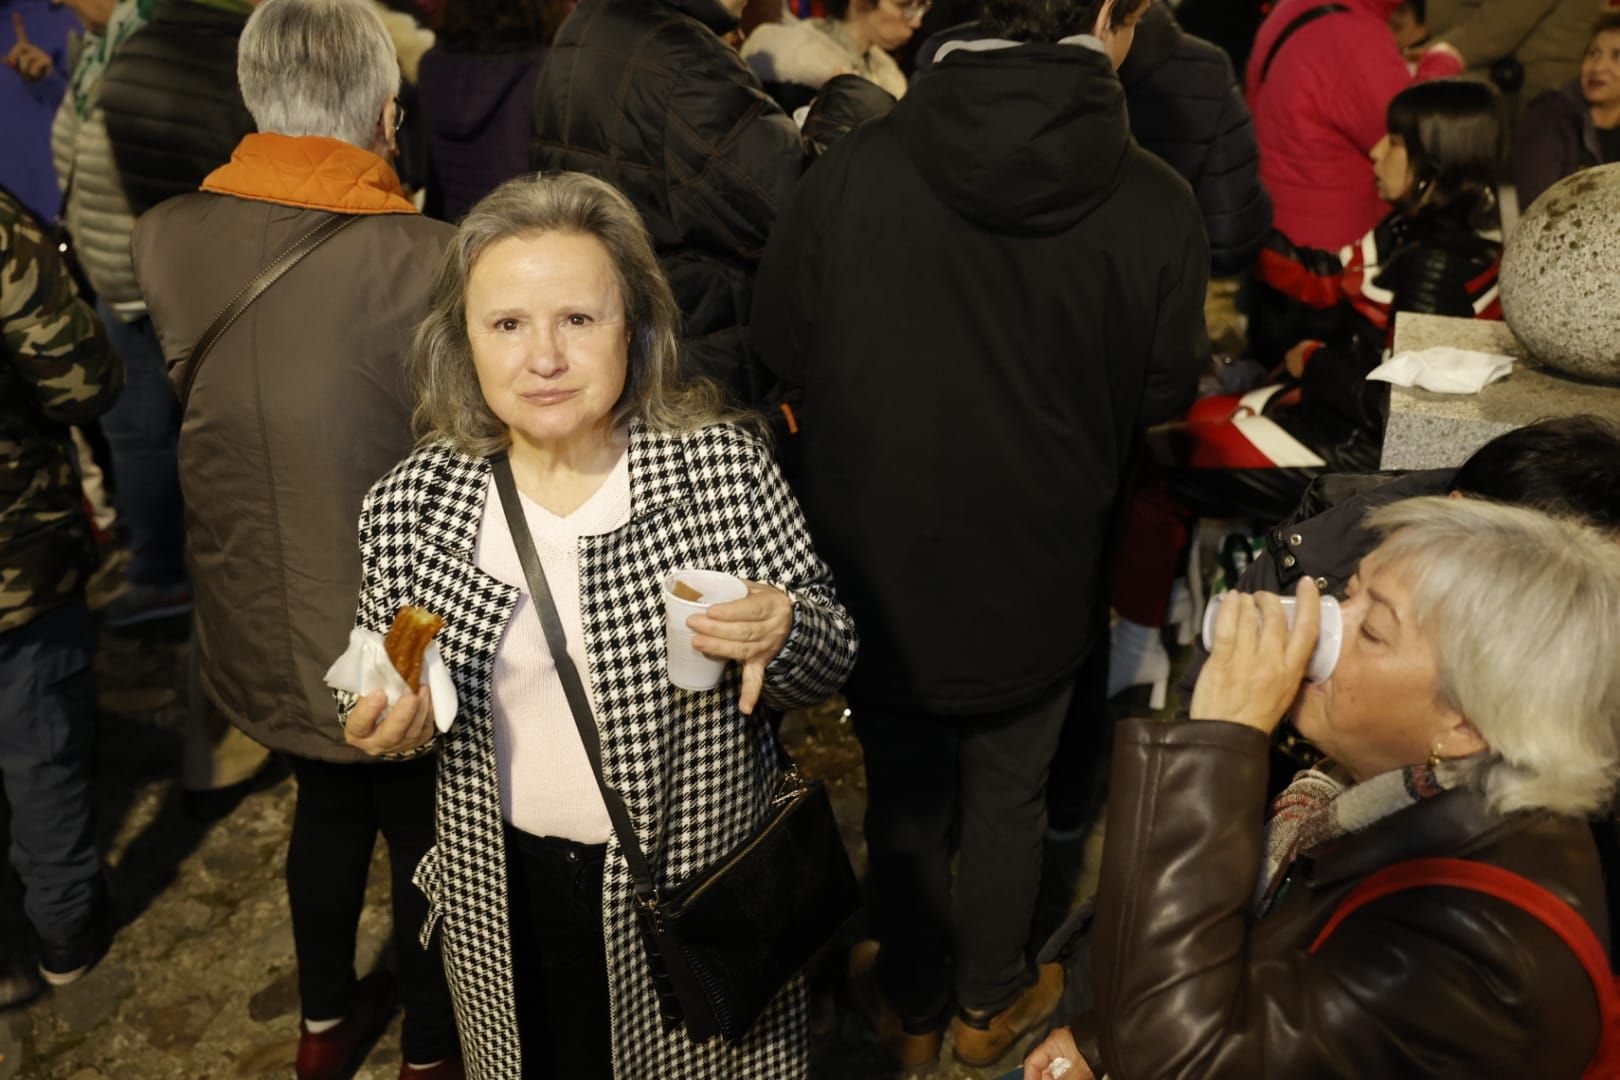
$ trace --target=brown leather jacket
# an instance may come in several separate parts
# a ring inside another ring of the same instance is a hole
[[[1380,866],[1415,857],[1443,855],[1476,859],[1521,873],[1566,900],[1608,941],[1603,880],[1586,823],[1540,811],[1493,816],[1473,790],[1459,789],[1411,806],[1352,836],[1299,857],[1273,909],[1257,922],[1250,908],[1261,854],[1268,739],[1252,728],[1216,721],[1166,723],[1131,719],[1118,728],[1094,945],[1096,1010],[1075,1025],[1097,1075],[1116,1080],[1175,1077],[1201,1078],[1578,1077],[1595,1051],[1599,1020],[1593,985],[1572,952],[1538,919],[1493,898],[1459,889],[1419,889],[1377,900],[1344,922],[1315,956],[1306,950],[1335,908],[1356,883]]]
[[[357,533],[361,502],[369,487],[411,450],[411,393],[404,359],[414,327],[426,313],[443,249],[455,230],[418,214],[386,162],[366,151],[326,138],[254,134],[243,139],[230,163],[209,176],[200,192],[172,198],[141,217],[132,240],[136,273],[178,387],[194,344],[221,309],[273,259],[333,213],[364,216],[290,270],[233,324],[200,368],[181,427],[179,454],[204,690],[234,725],[273,750],[337,763],[373,760],[345,744],[324,671],[345,650],[362,578]]]

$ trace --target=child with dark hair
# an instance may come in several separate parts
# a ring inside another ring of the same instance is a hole
[[[1151,685],[1160,697],[1170,666],[1157,632],[1165,619],[1172,579],[1194,517],[1245,517],[1271,523],[1288,516],[1313,478],[1323,472],[1362,472],[1377,469],[1388,405],[1388,384],[1365,380],[1390,343],[1398,311],[1500,319],[1497,283],[1501,249],[1494,189],[1506,139],[1501,98],[1491,85],[1468,80],[1450,79],[1416,84],[1397,95],[1387,109],[1387,133],[1371,151],[1380,196],[1392,205],[1392,212],[1357,243],[1343,248],[1333,266],[1297,265],[1291,293],[1315,309],[1323,333],[1288,350],[1279,381],[1247,394],[1202,398],[1172,431],[1158,467],[1148,461],[1129,515],[1112,598],[1123,619],[1115,626],[1109,695],[1133,685]]]

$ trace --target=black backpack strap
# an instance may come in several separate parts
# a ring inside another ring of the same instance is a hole
[[[181,413],[185,412],[198,371],[205,358],[223,335],[248,307],[294,266],[333,236],[360,219],[361,215],[344,215],[334,214],[303,236],[267,266],[237,294],[207,327],[190,352],[179,394]]]
[[[1270,68],[1283,45],[1293,34],[1306,25],[1327,15],[1346,12],[1351,10],[1343,3],[1332,2],[1322,4],[1304,11],[1288,23],[1274,41],[1262,65],[1257,86],[1264,83]]]

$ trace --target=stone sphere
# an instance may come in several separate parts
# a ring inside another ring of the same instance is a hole
[[[1504,254],[1500,278],[1501,299],[1505,321],[1533,358],[1548,366],[1581,378],[1620,385],[1620,163],[1578,171],[1545,191],[1523,217]]]

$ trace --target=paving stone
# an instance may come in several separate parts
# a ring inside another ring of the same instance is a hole
[[[88,1033],[107,1020],[134,991],[136,980],[132,972],[122,967],[110,967],[103,964],[72,985],[55,990],[49,999],[49,1007],[66,1025],[69,1030],[78,1034]]]
[[[12,1080],[23,1075],[21,1071],[28,1058],[28,1050],[25,1037],[30,1025],[25,1015],[18,1013],[0,1020],[0,1080]]]
[[[282,974],[252,996],[249,1001],[248,1012],[251,1019],[259,1023],[264,1023],[295,1013],[298,1005],[298,988],[296,971],[289,970]]]

